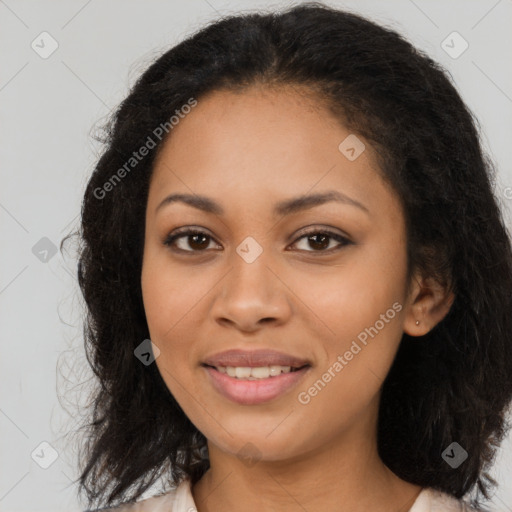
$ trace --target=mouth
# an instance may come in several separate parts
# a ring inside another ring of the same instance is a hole
[[[205,358],[201,364],[207,375],[208,381],[211,385],[221,396],[241,405],[254,405],[268,402],[284,395],[297,385],[312,368],[312,361],[286,353],[267,348],[258,350],[235,349],[228,350],[211,355]]]

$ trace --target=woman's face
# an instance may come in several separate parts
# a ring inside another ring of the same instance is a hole
[[[151,339],[161,352],[155,362],[171,393],[197,428],[223,453],[255,456],[264,460],[284,460],[328,447],[351,431],[366,440],[375,435],[380,388],[400,343],[407,314],[405,221],[397,198],[377,174],[371,146],[360,137],[355,139],[330,113],[292,89],[276,92],[254,87],[240,94],[218,91],[198,100],[198,105],[175,125],[155,163],[148,199],[142,278],[143,298]],[[201,234],[181,236],[165,246],[165,238],[187,228],[198,230]],[[184,195],[185,200],[164,200],[174,194]],[[235,351],[230,358],[217,355],[225,351]]]

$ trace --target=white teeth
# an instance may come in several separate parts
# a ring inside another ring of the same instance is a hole
[[[251,368],[249,367],[236,367],[235,370],[235,376],[240,379],[242,379],[247,378],[251,376]]]
[[[255,367],[257,368],[252,368],[251,373],[252,377],[261,379],[264,378],[268,378],[270,375],[270,368],[268,367]]]
[[[277,366],[271,366],[269,367],[270,375],[272,376],[276,376],[280,374],[281,372],[281,366],[275,365]],[[288,372],[290,368],[291,367],[282,367],[284,368],[288,368]],[[287,372],[286,370],[285,372]]]
[[[289,366],[271,365],[273,366],[255,367],[233,367],[229,366],[225,367],[215,367],[221,373],[227,374],[228,376],[240,379],[255,380],[264,379],[277,376],[283,373],[287,373],[291,372],[291,367]]]

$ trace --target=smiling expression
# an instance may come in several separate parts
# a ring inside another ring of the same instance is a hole
[[[192,422],[213,443],[226,452],[235,453],[249,441],[256,446],[265,460],[290,458],[323,447],[353,427],[374,434],[380,387],[391,365],[402,336],[407,300],[405,223],[399,199],[379,175],[371,145],[361,137],[366,149],[352,161],[338,147],[351,133],[318,102],[294,89],[270,90],[254,86],[240,93],[217,91],[199,99],[197,107],[174,128],[155,161],[147,205],[145,241],[141,281],[145,311],[151,339],[161,352],[155,362],[168,388]],[[297,400],[300,393],[308,390],[348,351],[363,330],[372,326],[395,304],[405,305],[351,358],[307,405]],[[206,361],[227,350],[268,352],[260,360],[243,353],[240,359]],[[296,371],[279,354],[297,358]],[[229,366],[241,368],[239,378],[228,375]],[[274,376],[266,376],[274,365]]]

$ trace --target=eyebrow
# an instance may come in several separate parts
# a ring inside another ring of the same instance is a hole
[[[333,190],[320,193],[305,195],[285,200],[276,204],[274,208],[274,214],[283,216],[324,204],[328,202],[334,201],[354,206],[364,211],[369,214],[368,208],[358,201],[338,191]],[[163,199],[156,208],[155,213],[165,206],[177,202],[181,202],[205,212],[220,215],[225,213],[221,205],[209,197],[199,195],[185,194],[171,194]]]

